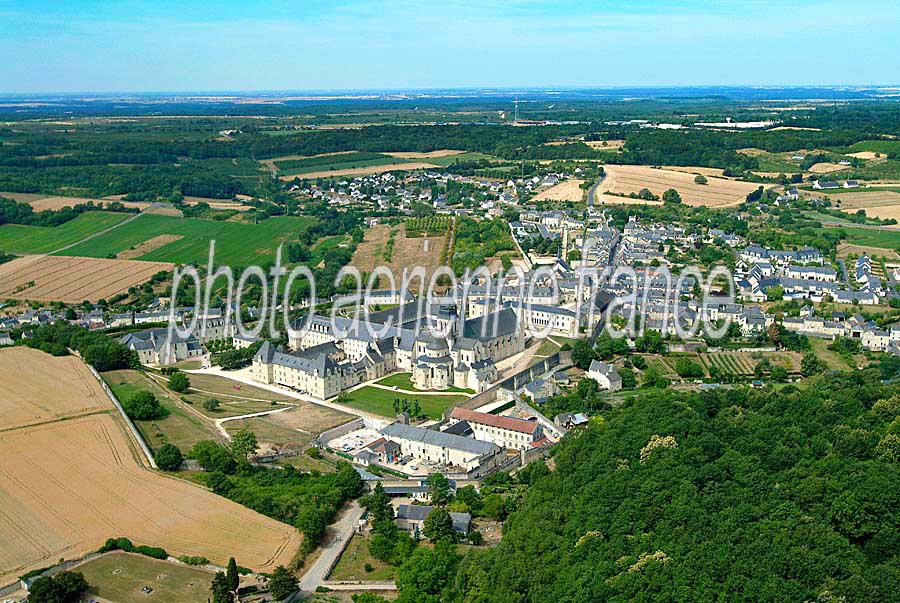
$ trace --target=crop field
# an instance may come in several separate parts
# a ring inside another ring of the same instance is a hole
[[[848,154],[861,152],[880,153],[882,156],[893,153],[900,153],[900,141],[892,140],[870,140],[856,143],[847,148]]]
[[[378,153],[353,151],[346,153],[324,155],[291,159],[277,159],[272,162],[278,169],[279,173],[283,175],[294,175],[326,169],[330,170],[337,169],[359,167],[366,167],[373,165],[389,164],[398,162],[396,157]]]
[[[71,570],[81,572],[90,585],[89,594],[111,601],[145,601],[155,603],[195,603],[208,596],[214,574],[207,570],[150,558],[142,555],[117,551],[112,553],[106,554],[79,565]],[[141,590],[146,586],[154,590],[148,594]]]
[[[405,236],[410,237],[417,238],[425,236],[438,236],[448,231],[452,224],[452,218],[449,216],[431,216],[420,218],[409,218],[405,220]]]
[[[844,230],[847,234],[846,243],[863,247],[872,247],[888,249],[896,249],[900,248],[900,231],[883,229],[870,229],[845,227]]]
[[[242,565],[269,572],[278,564],[288,564],[302,540],[296,529],[270,519],[194,485],[146,469],[105,393],[76,358],[55,358],[36,351],[17,349],[0,351],[0,379],[4,384],[0,397],[0,489],[0,584],[7,584],[26,571],[51,564],[62,558],[77,558],[100,547],[107,538],[125,536],[140,544],[162,547],[173,555],[202,555],[223,566],[231,555]]]
[[[169,263],[63,256],[25,256],[0,265],[0,298],[40,301],[61,301],[67,303],[79,303],[85,300],[93,302],[126,292],[130,287],[144,283],[157,272],[171,270],[173,265]]]
[[[53,357],[28,347],[0,348],[0,373],[3,385],[0,391],[0,431],[106,410],[111,409],[111,402],[83,362],[73,356]]]
[[[585,191],[579,186],[585,181],[580,179],[569,179],[537,193],[533,200],[570,201],[579,202],[583,199]]]
[[[280,175],[281,180],[292,180],[298,177],[309,179],[334,177],[371,175],[400,170],[412,170],[438,167],[433,161],[425,162],[417,162],[395,159],[390,163],[383,163],[379,160],[373,160],[375,163],[353,167],[335,165],[333,169],[305,172],[301,174]]]
[[[497,161],[496,157],[482,153],[476,152],[464,152],[466,153],[452,154],[447,154],[440,156],[432,156],[427,159],[428,162],[437,166],[449,166],[456,162],[475,161],[479,161],[483,160],[488,161]]]
[[[827,174],[849,169],[849,166],[842,166],[838,164],[827,162],[821,162],[813,165],[809,168],[809,172],[816,174]]]
[[[713,353],[700,354],[699,357],[707,372],[711,366],[717,367],[721,373],[742,376],[752,375],[757,364],[763,358],[755,358],[753,352],[732,352],[725,351]],[[800,372],[800,358],[798,354],[791,352],[767,352],[761,355],[770,361],[773,366],[784,366],[790,372]]]
[[[0,250],[10,253],[23,254],[38,254],[49,253],[111,227],[133,216],[125,213],[99,212],[87,212],[61,225],[54,227],[29,226],[13,224],[0,225]]]
[[[759,168],[753,172],[760,173],[764,172],[777,174],[780,173],[788,174],[800,172],[800,162],[789,158],[796,153],[773,153],[757,148],[747,148],[743,149],[738,149],[736,152],[753,157],[758,161]]]
[[[57,210],[66,207],[71,207],[78,204],[84,204],[90,202],[97,204],[105,204],[117,199],[102,199],[77,197],[59,196],[43,194],[19,193],[0,192],[0,197],[4,197],[9,199],[13,199],[21,203],[27,203],[37,212],[48,210]],[[142,210],[150,207],[151,203],[143,202],[120,201],[125,207],[136,208]]]
[[[602,193],[612,193],[628,195],[646,188],[661,198],[666,189],[676,189],[685,204],[695,206],[723,207],[737,205],[743,202],[748,194],[757,188],[757,184],[711,177],[707,178],[708,184],[701,185],[694,182],[695,174],[642,166],[616,165],[605,165],[606,176],[597,190],[603,203],[617,203],[630,201],[613,195],[606,195]]]
[[[173,240],[140,256],[140,260],[180,263],[200,263],[205,265],[208,259],[209,241],[216,240],[216,261],[217,265],[245,266],[274,258],[277,245],[297,239],[298,233],[311,224],[312,218],[294,217],[273,217],[258,224],[254,224],[154,215],[142,215],[133,221],[102,235],[66,250],[64,254],[92,257],[107,257],[117,255],[162,235],[179,236],[178,240]]]
[[[405,225],[400,225],[394,238],[393,248],[390,262],[385,262],[383,253],[390,236],[391,226],[380,224],[367,229],[363,242],[358,245],[350,263],[362,272],[371,273],[376,266],[387,265],[391,270],[398,288],[401,286],[404,268],[423,266],[426,274],[424,287],[427,287],[431,275],[440,264],[442,252],[448,235],[424,237],[406,237]],[[417,279],[410,283],[413,289],[417,289],[419,285]],[[383,278],[380,287],[387,286]]]

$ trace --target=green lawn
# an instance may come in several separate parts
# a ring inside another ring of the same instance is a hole
[[[418,399],[421,409],[429,419],[439,419],[445,411],[457,403],[467,399],[467,395],[417,395],[413,393],[405,393],[401,391],[390,391],[370,386],[361,388],[345,394],[346,399],[339,400],[339,403],[387,417],[395,416],[393,402],[395,398],[412,402]]]
[[[843,228],[847,234],[847,242],[854,245],[892,249],[900,248],[900,230],[894,231],[886,230],[855,228]]]
[[[390,387],[394,387],[414,393],[420,391],[416,389],[411,381],[411,373],[396,373],[378,381],[377,383],[383,385]],[[451,386],[451,387],[443,391],[474,394],[474,390],[459,388]]]
[[[144,601],[156,603],[195,603],[206,600],[209,595],[213,574],[209,571],[153,559],[141,555],[115,552],[100,557],[78,566],[74,571],[81,572],[91,586],[89,593],[109,601],[116,602]],[[141,590],[145,587],[153,588],[152,593],[146,594]]]
[[[62,247],[79,241],[90,235],[101,231],[132,217],[132,214],[94,211],[85,213],[57,227],[46,227],[15,225],[6,225],[0,226],[0,250],[11,253],[30,254],[51,252]]]
[[[218,265],[246,266],[274,258],[276,249],[279,244],[295,240],[300,232],[309,226],[313,219],[304,217],[274,217],[257,224],[185,218],[150,214],[142,216],[132,222],[103,235],[67,250],[64,255],[99,257],[107,257],[129,249],[143,242],[163,234],[178,235],[182,238],[144,254],[140,259],[150,261],[165,261],[177,263],[206,263],[208,259],[209,241],[216,240],[216,251],[215,260]]]
[[[394,580],[396,573],[396,568],[371,556],[368,550],[368,539],[357,534],[351,539],[328,578],[334,581],[354,580],[381,581]],[[367,563],[371,566],[372,572],[366,572],[364,568]]]

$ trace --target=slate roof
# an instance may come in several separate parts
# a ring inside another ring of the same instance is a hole
[[[451,449],[482,455],[493,453],[498,449],[494,444],[469,438],[400,423],[394,423],[381,429],[380,433],[385,436],[398,438]]]

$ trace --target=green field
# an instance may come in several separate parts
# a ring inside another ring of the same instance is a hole
[[[423,161],[437,165],[444,166],[448,166],[458,162],[485,160],[492,161],[497,161],[497,158],[486,154],[475,152],[464,152],[466,153],[429,158]]]
[[[201,569],[154,559],[136,554],[114,552],[97,558],[78,566],[73,571],[81,572],[91,587],[88,593],[116,603],[143,601],[155,603],[194,603],[206,600],[209,595],[213,573]],[[141,592],[144,587],[154,589],[149,593]]]
[[[369,539],[357,534],[353,536],[327,579],[337,581],[352,580],[381,581],[394,580],[396,572],[396,568],[371,556],[368,550]],[[372,572],[365,572],[366,563],[371,566]]]
[[[179,401],[174,400],[158,385],[138,371],[131,370],[105,372],[103,376],[119,400],[123,402],[139,391],[150,391],[170,413],[161,420],[134,421],[148,445],[154,450],[166,443],[173,444],[186,453],[196,442],[203,440],[219,440],[221,436],[211,423],[206,421],[189,410]]]
[[[210,239],[216,241],[216,253],[215,258],[217,265],[245,266],[273,259],[277,245],[297,239],[298,233],[311,224],[312,218],[298,217],[274,217],[257,224],[218,221],[158,215],[143,215],[132,222],[65,251],[65,255],[96,257],[106,257],[113,256],[159,235],[181,235],[181,239],[164,245],[141,256],[141,260],[207,264]]]
[[[467,399],[467,395],[417,395],[413,393],[405,393],[401,391],[391,391],[369,386],[346,393],[345,398],[338,400],[339,403],[387,417],[395,416],[393,402],[395,398],[412,402],[417,399],[421,408],[429,419],[438,419],[442,417],[443,413],[457,403]]]
[[[0,250],[13,253],[27,254],[48,253],[70,244],[75,243],[87,237],[128,219],[133,214],[94,211],[85,213],[57,227],[45,227],[10,224],[0,226]]]
[[[896,153],[900,152],[900,141],[875,140],[869,141],[862,141],[854,144],[846,148],[845,152],[850,153],[870,151],[884,154]]]
[[[894,231],[886,230],[855,228],[843,228],[847,235],[846,241],[851,244],[867,247],[874,247],[892,249],[896,249],[900,248],[900,230]]]
[[[420,391],[416,389],[411,381],[411,373],[396,373],[377,381],[378,384],[390,387],[394,387],[414,393]],[[472,390],[452,386],[443,391],[475,394]]]

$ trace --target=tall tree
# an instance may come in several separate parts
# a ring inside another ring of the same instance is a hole
[[[239,587],[240,581],[240,575],[239,575],[235,558],[231,557],[228,562],[226,571],[226,575],[228,587],[231,592],[236,593]]]

